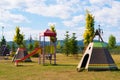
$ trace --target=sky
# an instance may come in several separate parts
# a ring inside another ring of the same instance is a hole
[[[19,26],[21,31],[25,36],[25,39],[29,39],[30,35],[31,35],[33,39],[37,39],[39,38],[39,34],[46,30],[50,28],[50,25],[55,25],[55,28],[57,32],[57,39],[60,40],[64,39],[66,31],[69,31],[70,36],[72,36],[72,33],[76,33],[77,40],[82,40],[83,38],[83,34],[85,30],[85,24],[86,10],[90,10],[89,11],[94,17],[95,21],[95,25],[94,26],[96,30],[98,27],[98,25],[100,25],[102,30],[103,30],[103,34],[102,36],[104,41],[107,42],[108,42],[109,37],[111,34],[115,36],[117,42],[120,42],[120,0],[3,0],[1,1],[0,2],[0,40],[2,36],[2,29],[6,40],[8,41],[12,41],[15,34],[15,30],[16,26]],[[4,27],[4,29],[1,28]]]

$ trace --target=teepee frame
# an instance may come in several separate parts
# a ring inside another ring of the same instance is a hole
[[[77,67],[77,71],[88,70],[88,71],[93,70],[117,70],[118,69],[108,50],[106,47],[106,45],[103,40],[98,30],[96,30],[96,31],[93,38],[93,40],[95,36],[99,36],[99,41],[101,38],[101,41],[95,42],[94,41],[90,43],[89,44],[86,50],[85,49],[85,53],[84,53],[82,58],[79,63]]]

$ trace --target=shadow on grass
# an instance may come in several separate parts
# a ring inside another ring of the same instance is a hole
[[[31,63],[35,63],[36,65],[36,62],[34,61],[31,62],[23,62],[17,63],[19,64],[14,66],[19,67],[26,67],[33,66],[35,65]]]
[[[30,65],[31,64],[27,65],[22,65],[20,64],[15,67],[30,67],[31,66],[31,67],[35,65]]]
[[[39,65],[48,66],[57,67],[64,66],[62,67],[69,66],[76,66],[78,65],[68,64],[43,64],[45,65],[41,64],[37,64]],[[16,67],[27,67],[34,66],[34,64],[20,64],[16,65]]]
[[[77,68],[77,72],[103,72],[107,71],[112,72],[119,72],[120,70],[120,68],[112,69],[88,69],[90,70],[83,68],[79,68],[81,69]]]
[[[107,70],[84,70],[86,69],[79,71],[78,72],[86,71],[89,72],[107,72],[105,71],[114,72],[119,72],[120,70],[120,69]]]
[[[113,72],[120,71],[120,68],[116,69],[118,70],[111,70],[111,72]]]
[[[78,65],[70,64],[46,64],[43,66],[76,66]]]

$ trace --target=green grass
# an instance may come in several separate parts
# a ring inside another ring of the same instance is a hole
[[[88,71],[78,72],[76,70],[77,65],[79,62],[81,57],[80,55],[78,59],[73,58],[72,56],[68,57],[65,57],[67,56],[61,54],[57,54],[57,65],[51,65],[50,66],[49,61],[47,61],[45,62],[49,65],[43,66],[44,65],[39,65],[37,60],[36,58],[32,58],[33,62],[27,63],[26,62],[18,64],[21,65],[17,67],[10,61],[12,60],[0,60],[0,80],[119,80],[120,78],[120,71],[94,71],[86,72]],[[120,55],[112,55],[118,67],[120,67]]]

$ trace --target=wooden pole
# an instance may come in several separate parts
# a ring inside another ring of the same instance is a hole
[[[41,54],[39,52],[38,64],[41,64]],[[41,36],[39,36],[39,40],[40,42],[39,45],[41,42]],[[39,47],[40,49],[40,44]],[[41,52],[42,54],[42,49]]]
[[[43,66],[45,63],[45,36],[42,38],[44,38],[43,45]]]
[[[54,44],[54,64],[56,64],[56,41]]]

